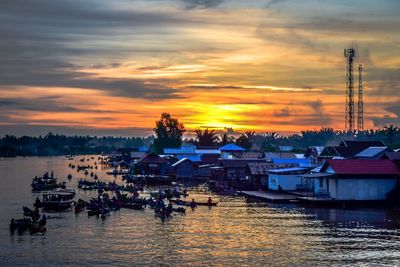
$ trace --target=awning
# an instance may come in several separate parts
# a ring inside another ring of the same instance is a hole
[[[308,174],[300,175],[305,178],[316,178],[327,177],[332,176],[335,174],[325,173],[311,173],[309,174]]]

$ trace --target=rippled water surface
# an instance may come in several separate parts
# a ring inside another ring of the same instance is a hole
[[[305,266],[350,265],[400,265],[399,211],[380,209],[354,209],[350,210],[330,209],[310,209],[293,205],[275,205],[248,200],[243,197],[229,197],[216,195],[208,191],[207,187],[199,185],[190,189],[190,198],[206,200],[209,195],[220,201],[216,208],[198,207],[194,211],[188,209],[186,215],[177,214],[163,223],[154,216],[153,210],[147,209],[140,211],[122,209],[103,220],[82,213],[77,216],[73,213],[48,213],[48,231],[43,235],[9,235],[9,219],[22,217],[22,205],[32,205],[35,195],[31,193],[30,182],[34,176],[53,170],[60,181],[67,181],[69,187],[76,187],[78,178],[84,177],[84,173],[79,174],[67,167],[70,161],[63,157],[33,158],[0,159],[0,266],[102,266],[165,265],[184,265],[207,266],[213,265],[236,266],[286,266],[300,265]],[[96,194],[93,192],[78,191],[78,197],[88,200]],[[103,171],[99,169],[97,173],[102,180],[114,180]],[[68,182],[66,178],[69,173],[73,174],[73,179]],[[121,183],[120,177],[116,182]]]

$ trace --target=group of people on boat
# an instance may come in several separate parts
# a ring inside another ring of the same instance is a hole
[[[31,234],[37,233],[40,232],[44,232],[47,230],[46,226],[47,222],[47,218],[45,214],[40,215],[39,209],[37,208],[36,207],[33,211],[27,207],[23,207],[23,216],[25,216],[21,219],[16,219],[12,218],[10,224],[10,230],[12,234],[16,231],[20,234],[21,234],[26,231],[29,230]]]

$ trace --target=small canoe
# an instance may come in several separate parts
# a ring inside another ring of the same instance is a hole
[[[122,206],[124,208],[136,210],[142,210],[143,208],[144,207],[140,204],[134,203],[123,203]]]
[[[175,200],[171,200],[169,201],[178,205],[182,205],[189,206],[193,203],[191,201]],[[205,202],[194,202],[196,205],[201,206],[217,206],[218,202],[211,202],[213,203]]]

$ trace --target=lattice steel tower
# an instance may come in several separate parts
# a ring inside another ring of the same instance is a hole
[[[344,55],[347,60],[346,79],[346,100],[345,123],[345,130],[348,131],[354,131],[355,126],[354,123],[354,84],[353,67],[353,63],[355,55],[355,51],[353,48],[349,48],[344,50]]]
[[[359,64],[359,79],[358,98],[358,121],[357,127],[358,131],[362,131],[364,130],[363,115],[363,89],[362,76],[363,68],[362,64]]]

